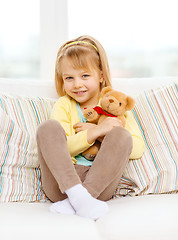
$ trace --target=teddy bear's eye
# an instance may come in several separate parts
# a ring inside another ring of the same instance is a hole
[[[120,106],[123,104],[120,102],[119,105]]]

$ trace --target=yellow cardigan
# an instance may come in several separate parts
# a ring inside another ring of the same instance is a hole
[[[75,131],[72,126],[76,123],[80,122],[80,120],[78,114],[77,106],[76,101],[68,96],[62,96],[64,97],[60,97],[53,107],[51,115],[51,119],[54,119],[60,122],[66,133],[67,139],[67,143],[69,151],[72,157],[73,163],[76,164],[75,156],[81,153],[90,147],[94,142],[90,145],[87,141],[87,130],[82,131],[76,134],[75,135]],[[143,154],[144,150],[144,144],[140,131],[136,122],[134,118],[133,117],[131,112],[127,112],[125,115],[126,119],[126,124],[125,128],[129,131],[132,136],[133,140],[133,148],[130,157],[130,159],[136,159],[140,158]]]

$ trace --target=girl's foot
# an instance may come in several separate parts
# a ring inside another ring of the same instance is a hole
[[[67,196],[68,194],[69,200],[71,204],[75,210],[77,215],[81,216],[82,217],[90,218],[94,220],[96,220],[100,217],[104,216],[108,211],[108,206],[106,202],[93,198],[86,188],[85,188],[80,184],[79,184],[67,190],[66,191]]]
[[[59,213],[64,214],[73,215],[75,214],[75,210],[74,209],[70,203],[68,197],[67,199],[53,203],[50,207],[50,211],[54,213]]]

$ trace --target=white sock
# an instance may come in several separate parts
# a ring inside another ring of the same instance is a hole
[[[82,217],[90,218],[94,220],[96,220],[100,217],[104,215],[108,212],[108,206],[106,202],[93,198],[86,188],[85,188],[80,184],[78,184],[73,187],[65,191],[68,196],[69,200],[71,204],[75,210],[77,215],[81,216]]]
[[[64,199],[64,200],[53,203],[50,207],[50,211],[54,213],[58,213],[65,214],[73,215],[75,214],[75,210],[74,209],[70,203],[68,198],[66,199]]]

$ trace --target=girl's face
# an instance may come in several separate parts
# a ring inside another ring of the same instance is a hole
[[[68,61],[67,57],[62,58],[61,67],[62,76],[64,83],[64,88],[67,94],[74,99],[79,103],[82,109],[88,107],[93,107],[97,105],[98,104],[100,89],[100,84],[103,80],[101,73],[93,69],[92,71],[80,69],[75,69],[70,63],[70,61]]]

